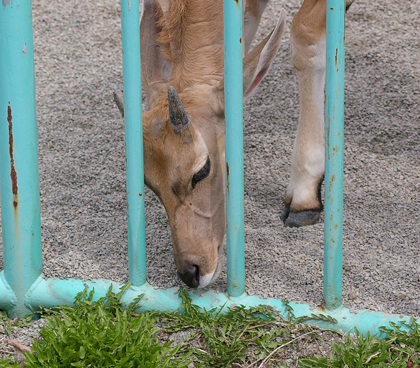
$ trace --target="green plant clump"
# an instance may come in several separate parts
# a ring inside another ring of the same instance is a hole
[[[148,312],[138,315],[134,314],[136,303],[131,304],[127,309],[123,310],[120,299],[128,285],[120,293],[114,294],[110,289],[106,296],[92,303],[93,291],[88,294],[86,290],[76,296],[74,308],[64,306],[50,312],[47,325],[43,327],[40,333],[42,339],[37,343],[33,343],[33,354],[25,353],[26,359],[25,363],[27,368],[33,368],[46,367],[50,368],[75,367],[85,368],[94,367],[175,367],[180,368],[185,367],[190,363],[186,360],[191,353],[182,354],[176,357],[180,347],[171,348],[171,342],[160,344],[156,336],[155,320]]]
[[[16,360],[12,358],[8,358],[4,359],[0,359],[0,368],[22,368],[22,366],[16,362]]]
[[[300,367],[305,368],[315,367],[322,368],[359,368],[370,367],[381,368],[385,367],[394,368],[420,368],[420,326],[413,318],[410,324],[401,321],[398,325],[390,322],[391,328],[380,327],[379,329],[386,334],[386,339],[378,339],[376,335],[371,335],[368,333],[366,337],[362,336],[355,328],[355,337],[348,335],[345,337],[343,342],[333,342],[332,347],[333,352],[329,359],[323,357],[307,358],[300,360]]]
[[[290,318],[286,320],[273,308],[269,306],[260,306],[249,308],[242,306],[236,306],[226,311],[223,307],[217,308],[207,311],[191,303],[191,299],[186,291],[181,289],[179,294],[182,299],[181,305],[185,312],[181,314],[175,313],[160,313],[161,319],[165,325],[164,332],[175,332],[189,329],[193,331],[189,337],[182,345],[184,349],[190,349],[189,341],[199,340],[199,348],[195,348],[193,354],[194,368],[225,368],[233,366],[241,366],[240,362],[244,363],[248,359],[254,360],[254,364],[267,358],[267,362],[270,364],[269,354],[286,342],[291,342],[293,333],[297,330],[307,332],[316,335],[316,331],[312,331],[312,327],[301,325],[291,319],[294,315],[290,312]]]

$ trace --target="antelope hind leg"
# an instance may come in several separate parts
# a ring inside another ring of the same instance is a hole
[[[296,139],[294,145],[291,162],[291,175],[284,202],[283,213],[280,217],[287,227],[296,227],[310,225],[317,222],[323,209],[321,198],[321,186],[323,181],[325,168],[324,137],[324,96],[326,57],[326,0],[305,0],[291,23],[291,57],[298,76],[300,103],[300,112]],[[346,0],[346,10],[350,7],[353,0]]]

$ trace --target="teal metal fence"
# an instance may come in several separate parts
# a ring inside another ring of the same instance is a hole
[[[115,291],[123,286],[108,280],[83,281],[76,279],[61,280],[44,278],[42,274],[42,258],[35,94],[34,65],[31,0],[4,0],[0,11],[0,170],[4,268],[0,275],[0,309],[7,311],[10,317],[21,316],[38,310],[40,306],[72,305],[75,295],[86,288],[95,288],[95,299],[103,297],[111,285]],[[409,321],[411,317],[373,312],[363,310],[352,313],[342,305],[343,152],[344,90],[344,0],[328,0],[327,9],[326,140],[325,211],[324,278],[324,305],[316,310],[305,304],[290,303],[296,317],[320,314],[329,315],[337,320],[336,324],[324,321],[313,321],[323,327],[353,331],[354,327],[363,333],[378,332],[378,326],[389,326],[389,322]],[[286,315],[286,306],[282,300],[248,296],[245,292],[243,147],[242,70],[238,67],[242,58],[242,0],[225,0],[225,81],[227,131],[226,136],[226,164],[228,168],[227,183],[227,259],[228,285],[226,294],[210,291],[191,292],[190,296],[195,304],[208,309],[223,305],[227,307],[236,304],[247,306],[270,304]],[[132,284],[122,298],[128,304],[143,293],[141,310],[177,310],[181,306],[175,288],[157,289],[147,283],[144,217],[143,151],[142,146],[139,10],[138,1],[122,0],[122,13],[125,128],[126,134],[128,221],[129,280]]]

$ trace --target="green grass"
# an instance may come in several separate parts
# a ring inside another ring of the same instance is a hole
[[[24,353],[26,367],[32,368],[39,367],[128,367],[185,367],[189,366],[210,368],[283,366],[285,350],[300,349],[299,341],[310,338],[310,343],[316,343],[321,337],[319,328],[302,324],[304,317],[294,321],[292,309],[288,306],[289,318],[285,319],[273,308],[262,306],[249,309],[239,306],[229,310],[218,308],[208,311],[192,304],[187,292],[181,289],[179,293],[185,313],[149,312],[139,314],[135,313],[136,306],[141,304],[141,298],[124,310],[119,300],[128,286],[127,284],[117,295],[109,291],[105,297],[96,302],[92,302],[93,292],[84,291],[76,297],[74,307],[63,307],[42,312],[47,322],[41,330],[39,341],[33,341],[32,354]],[[358,333],[346,336],[339,342],[333,342],[331,357],[310,356],[296,361],[296,367],[387,367],[416,368],[420,363],[420,327],[413,320],[412,324],[406,325],[408,332],[395,326],[391,329],[382,329],[389,337],[383,341],[369,335],[365,338]],[[0,321],[7,333],[11,333],[12,323],[0,313]],[[21,367],[14,359],[0,360],[0,367]],[[18,322],[24,325],[30,323],[27,319]],[[177,344],[173,343],[172,339],[177,339]]]
[[[379,329],[387,334],[387,338],[383,340],[377,339],[375,335],[371,336],[369,333],[365,338],[356,330],[355,336],[346,335],[342,343],[333,342],[333,353],[329,359],[321,357],[302,359],[300,362],[300,367],[339,368],[351,367],[355,368],[374,367],[409,368],[411,367],[420,368],[420,333],[419,326],[413,319],[411,324],[402,323],[407,329],[407,331],[398,326],[391,324],[393,328],[389,329],[383,327]]]

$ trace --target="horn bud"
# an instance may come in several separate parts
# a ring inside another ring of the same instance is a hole
[[[168,89],[168,96],[169,116],[169,120],[177,134],[184,130],[188,130],[190,122],[185,110],[179,97],[174,87],[170,86]]]

